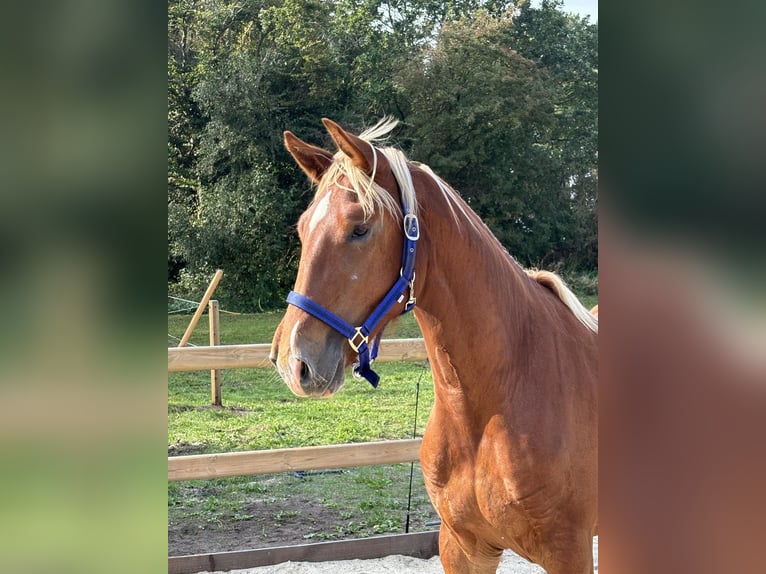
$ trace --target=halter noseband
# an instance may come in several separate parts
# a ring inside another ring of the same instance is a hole
[[[403,300],[405,291],[409,288],[409,298],[402,313],[406,313],[414,308],[416,301],[414,294],[416,243],[420,236],[419,222],[416,215],[408,213],[406,208],[403,204],[404,243],[400,276],[368,318],[359,327],[355,327],[307,297],[294,291],[290,292],[285,301],[299,308],[325,323],[345,337],[354,351],[358,353],[359,361],[352,366],[354,377],[366,379],[373,387],[377,387],[380,376],[371,369],[371,364],[377,356],[381,334],[376,337],[370,347],[369,336],[392,307]]]

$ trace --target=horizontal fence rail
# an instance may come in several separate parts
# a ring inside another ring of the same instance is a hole
[[[194,455],[168,457],[168,480],[173,481],[216,478],[295,471],[317,470],[419,461],[421,438],[399,440],[307,447]]]
[[[168,347],[168,372],[223,369],[272,367],[269,358],[270,344],[247,344],[240,345],[205,346],[193,347]],[[411,338],[409,339],[387,339],[382,341],[376,362],[390,362],[427,360],[427,355],[423,338]]]
[[[168,566],[168,574],[195,574],[202,571],[224,571],[272,565],[288,561],[297,562],[315,562],[360,559],[374,559],[396,554],[428,559],[439,553],[437,530],[436,531],[380,536],[363,539],[337,541],[237,551],[169,557]]]

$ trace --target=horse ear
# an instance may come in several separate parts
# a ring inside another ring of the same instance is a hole
[[[369,175],[372,175],[374,163],[374,158],[371,144],[360,138],[343,130],[340,126],[331,120],[323,117],[322,121],[334,142],[343,153],[351,158],[353,164],[360,169]]]
[[[315,183],[319,183],[323,174],[333,162],[333,155],[325,150],[307,143],[301,140],[289,131],[285,131],[284,136],[285,146],[301,168]]]

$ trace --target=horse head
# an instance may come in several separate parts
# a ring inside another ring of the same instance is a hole
[[[302,141],[289,131],[284,134],[286,147],[300,167],[318,187],[314,199],[300,218],[297,227],[301,245],[301,256],[293,296],[349,325],[362,325],[379,304],[401,273],[403,241],[401,200],[396,179],[387,157],[372,145],[375,134],[368,131],[359,136],[348,133],[330,120],[322,120],[339,151],[335,154]],[[402,312],[405,304],[400,301],[385,311],[370,333],[344,334],[288,298],[291,303],[275,332],[270,356],[280,375],[294,394],[301,396],[327,397],[338,391],[345,382],[345,369],[355,361],[362,340],[369,345],[391,319]],[[390,121],[385,125],[378,124],[378,133],[390,131],[396,123]]]

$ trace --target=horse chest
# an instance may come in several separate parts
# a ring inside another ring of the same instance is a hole
[[[531,471],[525,461],[524,447],[507,435],[499,421],[489,423],[481,437],[471,437],[459,431],[439,430],[430,422],[424,437],[421,453],[421,461],[425,482],[433,503],[443,521],[456,531],[480,534],[482,539],[496,546],[511,548],[528,556],[538,544],[536,530],[554,511],[558,488],[557,482]],[[440,417],[437,413],[433,422],[438,423]]]

